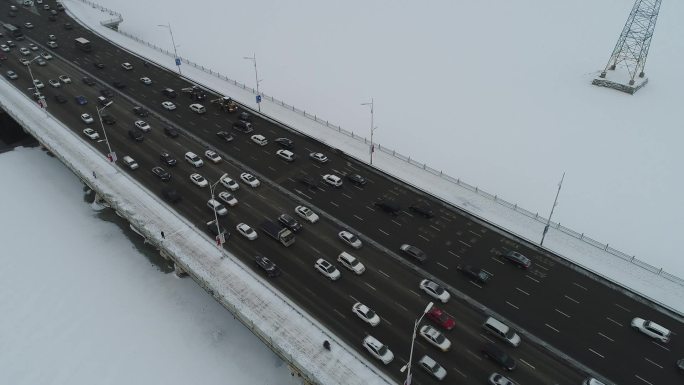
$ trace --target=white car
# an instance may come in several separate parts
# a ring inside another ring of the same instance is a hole
[[[336,175],[332,174],[324,174],[322,178],[324,182],[325,182],[330,185],[338,188],[342,186],[342,179]]]
[[[243,172],[240,176],[241,180],[245,183],[254,188],[258,187],[260,185],[260,181],[250,173]]]
[[[418,365],[425,370],[434,377],[440,381],[444,379],[446,375],[446,370],[433,359],[425,354],[418,362]]]
[[[513,381],[509,379],[498,373],[492,373],[490,377],[489,378],[489,383],[492,385],[516,385]],[[603,385],[602,383],[597,381],[598,380],[591,379],[596,382],[583,382],[583,385]]]
[[[369,324],[374,327],[380,323],[380,317],[371,309],[365,305],[359,302],[357,302],[352,306],[352,310],[354,314],[355,314],[365,322]]]
[[[8,52],[10,51],[10,47],[4,44],[0,45],[0,50],[4,52]]]
[[[58,43],[54,41],[49,41],[45,44],[49,47],[55,49],[53,48],[58,48]],[[39,48],[37,46],[30,46],[31,49],[35,51],[36,50]],[[35,47],[35,49],[33,48]]]
[[[142,120],[138,120],[134,122],[135,127],[139,129],[144,132],[149,132],[151,129],[150,125],[146,122]]]
[[[666,343],[670,340],[671,332],[667,329],[657,323],[640,318],[636,317],[631,321],[631,325],[634,329],[639,331],[643,333],[652,338],[659,340],[664,343]]]
[[[94,120],[93,119],[88,113],[84,113],[82,114],[81,115],[81,119],[84,123],[88,124],[93,123]]]
[[[296,156],[294,153],[288,150],[282,149],[280,149],[276,151],[276,155],[282,159],[286,161],[291,162],[295,160]]]
[[[325,163],[329,161],[329,159],[323,154],[319,152],[313,152],[309,155],[312,160],[313,160],[320,163]]]
[[[209,199],[207,203],[207,206],[219,216],[224,216],[228,214],[228,210],[221,203],[214,199]]]
[[[451,346],[451,342],[440,332],[436,329],[429,325],[425,325],[420,328],[419,333],[426,341],[436,347],[445,352],[449,350]]]
[[[582,383],[582,385],[605,385],[604,383],[592,377],[585,379]],[[492,378],[494,377],[494,373],[491,378],[490,376],[490,383]],[[517,385],[511,381],[510,384],[515,385]],[[492,384],[496,385],[500,385],[498,384],[492,383]],[[504,383],[504,385],[509,385],[505,383]]]
[[[99,139],[99,134],[96,132],[91,128],[85,128],[83,131],[83,132],[86,136],[92,140],[96,140]]]
[[[31,53],[30,50],[24,47],[21,47],[19,50],[22,55],[26,56],[30,54]]]
[[[316,262],[314,266],[319,272],[332,281],[338,280],[341,276],[341,274],[337,268],[327,261],[325,259],[319,258]]]
[[[251,136],[251,140],[255,143],[261,146],[264,146],[268,144],[268,140],[262,135],[258,134]]]
[[[30,50],[35,51],[37,51],[39,48],[35,44],[31,43],[28,46]]]
[[[192,152],[186,152],[185,157],[186,161],[187,161],[192,165],[197,168],[203,166],[203,162],[201,158]]]
[[[53,34],[49,34],[48,37],[48,38],[50,41],[54,41],[58,38],[55,37],[57,36]],[[44,8],[47,9],[49,8]]]
[[[225,191],[218,193],[219,200],[220,199],[225,203],[232,207],[233,206],[237,205],[238,201],[233,195]]]
[[[227,188],[232,191],[235,191],[239,189],[239,184],[228,176],[227,174],[223,174],[221,178],[220,179],[221,184]]]
[[[357,275],[361,275],[365,270],[365,266],[356,258],[347,252],[343,252],[338,255],[337,261],[349,270],[353,272]]]
[[[363,344],[364,348],[373,356],[385,364],[389,364],[393,360],[394,356],[387,346],[381,343],[380,341],[369,335],[363,339]]]
[[[214,163],[219,163],[222,159],[215,151],[211,150],[206,150],[205,153],[205,157]]]
[[[28,66],[30,63],[30,61],[25,58],[21,58],[20,57],[19,62],[25,66]]]
[[[32,23],[28,22],[26,22],[24,26],[28,29],[31,29],[35,26]]]
[[[253,230],[250,226],[244,223],[239,223],[236,227],[237,231],[243,236],[249,240],[254,240],[258,238],[257,232]]]
[[[162,106],[167,110],[174,110],[177,108],[175,104],[169,101],[164,101],[163,103],[162,101]]]
[[[427,279],[425,279],[420,282],[419,288],[435,299],[439,300],[443,303],[447,303],[450,298],[450,294],[440,286],[434,282]]]
[[[50,60],[54,57],[52,55],[46,52],[41,52],[40,55],[42,57],[46,60]]]
[[[152,80],[148,77],[141,77],[140,80],[143,84],[147,85],[151,85],[152,84]],[[174,107],[175,109],[175,106]]]
[[[307,207],[305,206],[300,205],[295,208],[295,212],[302,218],[307,221],[311,223],[315,223],[319,220],[319,216]]]
[[[33,80],[34,86],[38,89],[40,89],[44,88],[44,84],[39,79],[35,79]]]
[[[122,63],[121,66],[123,69],[128,71],[133,69],[133,67],[130,63],[126,62],[124,63]]]
[[[190,175],[191,182],[198,186],[202,188],[208,186],[208,181],[198,173],[194,173]]]
[[[63,83],[67,84],[72,83],[72,82],[70,77],[66,75],[60,75],[59,78],[59,80]]]
[[[344,242],[348,244],[350,246],[356,249],[358,249],[362,247],[362,242],[357,236],[350,232],[345,230],[338,232],[338,237]]]
[[[53,79],[51,79],[47,81],[52,87],[57,88],[61,87],[61,82],[60,84],[59,80]]]

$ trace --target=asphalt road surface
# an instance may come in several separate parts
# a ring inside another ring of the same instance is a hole
[[[453,345],[450,351],[443,353],[418,336],[414,354],[414,384],[437,383],[415,364],[424,355],[429,355],[447,369],[447,383],[468,384],[486,383],[490,373],[505,371],[481,355],[481,348],[490,340],[516,359],[518,368],[506,375],[520,384],[580,384],[588,375],[547,349],[530,342],[524,334],[521,346],[512,348],[484,333],[481,326],[487,315],[472,301],[497,313],[583,365],[618,384],[668,385],[682,383],[684,376],[675,369],[675,361],[684,357],[683,322],[635,296],[627,295],[553,255],[361,163],[339,151],[268,120],[251,114],[254,133],[244,134],[231,128],[239,114],[224,112],[208,101],[222,96],[211,92],[203,103],[208,113],[198,115],[187,107],[194,101],[179,90],[193,85],[174,72],[159,68],[97,37],[60,12],[56,21],[49,21],[47,11],[21,7],[16,17],[8,17],[9,1],[0,2],[0,19],[18,25],[30,22],[35,27],[22,29],[26,36],[0,62],[2,74],[11,69],[20,77],[12,83],[28,96],[34,93],[27,67],[17,61],[22,57],[31,59],[44,50],[55,56],[44,65],[30,64],[34,78],[42,80],[49,112],[104,155],[108,152],[105,141],[91,141],[81,133],[88,126],[103,134],[95,110],[102,89],[112,89],[114,103],[105,110],[117,123],[104,126],[112,149],[117,153],[121,170],[130,174],[158,197],[165,186],[176,188],[184,200],[170,207],[204,230],[214,214],[206,205],[210,190],[192,185],[188,175],[198,172],[214,184],[225,172],[241,185],[234,194],[239,201],[220,222],[232,233],[224,247],[247,263],[253,264],[254,255],[266,255],[278,265],[284,274],[269,281],[400,383],[403,375],[398,371],[408,360],[413,323],[431,299],[417,287],[423,277],[432,277],[453,294],[448,304],[435,303],[456,319],[456,328],[443,332]],[[259,238],[251,242],[235,232],[235,225],[243,221],[255,228],[266,218],[274,219],[283,212],[295,216],[294,206],[305,203],[322,217],[318,224],[305,223],[293,246],[286,248],[259,231]],[[671,342],[663,344],[632,329],[629,322],[636,316],[652,320],[673,331]],[[365,186],[355,186],[345,179],[340,189],[321,182],[312,188],[298,181],[304,175],[318,181],[329,172],[343,177],[356,172],[369,180]],[[367,353],[360,344],[369,333],[391,348],[396,358],[386,367]],[[351,307],[358,300],[375,310],[382,317],[379,325],[373,328],[352,314]],[[353,254],[365,264],[366,272],[358,277],[335,261],[341,250]],[[339,267],[343,278],[333,283],[312,268],[317,258],[324,258]],[[274,154],[281,147],[272,141],[278,137],[292,138],[298,159],[289,164]],[[419,266],[398,250],[404,242],[422,248],[430,259]],[[465,264],[481,268],[493,276],[486,284],[476,283],[458,271]],[[519,269],[499,255],[514,249],[533,259],[530,269]],[[337,233],[344,228],[360,235],[365,244],[357,251],[338,240]],[[134,142],[127,133],[140,118],[152,126],[142,142]],[[373,204],[381,199],[393,201],[402,209],[395,218]],[[253,172],[263,183],[254,189],[238,180],[241,172]],[[416,203],[428,204],[435,215],[425,219],[407,208]],[[195,169],[182,158],[190,150],[204,158],[205,166]],[[76,49],[73,42],[79,36],[92,41],[93,51],[87,54]],[[150,172],[153,166],[161,166],[173,175],[170,182],[163,182]],[[208,147],[217,151],[224,159],[215,165],[202,156]],[[73,83],[54,88],[47,83],[61,75],[70,75]],[[173,168],[161,163],[160,151],[170,152],[179,162]],[[141,167],[131,172],[120,161],[127,154],[134,158]],[[331,160],[323,165],[309,159],[309,152],[322,152]],[[133,106],[143,106],[152,113],[143,119],[133,114]],[[261,147],[250,140],[251,134],[262,134],[270,141]],[[176,139],[164,134],[163,126],[177,127],[181,133]],[[34,42],[40,49],[23,56],[18,49]],[[235,140],[224,142],[215,133],[222,130],[231,132]],[[178,97],[170,99],[160,91],[168,87],[178,91]],[[47,49],[48,35],[55,35],[59,48]],[[178,108],[168,112],[160,103],[171,100]],[[88,112],[96,121],[86,125],[79,116]],[[75,97],[81,95],[88,99],[87,105],[77,105]],[[85,85],[81,79],[86,76],[95,80],[95,86]],[[55,101],[57,93],[68,100],[62,104]],[[142,84],[140,77],[153,79],[150,85]],[[112,87],[113,82],[124,83],[123,90]],[[73,30],[64,29],[64,22],[75,24]],[[120,67],[127,61],[134,69]],[[97,69],[94,63],[103,63],[105,68]],[[168,235],[183,229],[168,229]]]

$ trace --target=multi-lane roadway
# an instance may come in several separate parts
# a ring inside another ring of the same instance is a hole
[[[508,233],[395,180],[328,146],[252,114],[253,134],[263,134],[270,142],[265,146],[256,145],[247,134],[231,129],[239,114],[222,111],[208,101],[223,96],[212,93],[203,103],[208,113],[198,114],[188,108],[194,101],[179,91],[193,84],[103,40],[60,13],[55,21],[49,21],[46,10],[20,7],[17,17],[7,18],[7,8],[0,11],[4,22],[34,24],[33,29],[21,28],[28,39],[16,43],[0,62],[2,73],[12,69],[20,77],[10,82],[30,97],[33,91],[27,67],[19,63],[20,57],[31,59],[44,49],[55,57],[44,66],[31,63],[32,75],[43,82],[49,112],[102,154],[108,153],[105,141],[91,141],[81,133],[88,126],[102,133],[95,108],[102,89],[112,90],[114,103],[105,110],[117,123],[106,126],[109,143],[120,159],[128,154],[141,166],[133,171],[118,165],[156,195],[166,186],[176,189],[184,200],[170,206],[204,230],[215,214],[206,206],[210,190],[193,185],[188,176],[197,171],[214,184],[224,172],[237,181],[241,172],[252,172],[263,182],[255,189],[239,181],[241,188],[234,193],[239,202],[221,222],[232,233],[224,247],[249,264],[256,255],[266,255],[278,265],[284,274],[271,280],[272,284],[306,309],[348,343],[400,381],[399,369],[408,359],[412,325],[431,299],[417,287],[421,279],[430,276],[453,293],[448,304],[435,303],[457,320],[455,329],[443,333],[452,341],[451,351],[443,353],[418,338],[414,361],[427,354],[447,369],[448,383],[485,383],[490,373],[504,371],[482,356],[480,350],[490,339],[516,359],[518,368],[506,375],[520,384],[580,384],[588,375],[553,353],[557,350],[617,384],[680,384],[684,378],[675,367],[675,362],[684,356],[681,319],[671,316],[643,300],[617,290],[540,249],[516,239]],[[259,238],[250,242],[235,232],[235,225],[242,221],[254,227],[285,212],[295,216],[294,207],[301,203],[313,208],[323,219],[314,224],[305,223],[293,246],[285,248],[259,231]],[[519,348],[509,347],[481,331],[481,325],[486,317],[479,305],[485,306],[549,345],[551,349],[531,343],[525,334]],[[673,331],[672,340],[665,345],[631,329],[630,322],[635,316],[653,320]],[[358,172],[369,183],[358,187],[345,180],[340,189],[321,182],[315,187],[304,186],[299,179],[306,175],[317,181],[328,172],[342,176]],[[374,335],[391,349],[396,357],[387,367],[375,360],[360,346],[366,334]],[[371,327],[352,314],[351,307],[357,300],[371,307],[382,317],[379,326]],[[367,272],[357,277],[334,260],[342,250],[353,254],[365,264]],[[312,267],[317,258],[325,258],[340,269],[343,278],[332,283]],[[280,147],[272,140],[279,137],[292,138],[298,159],[291,164],[275,156]],[[402,255],[398,247],[407,242],[425,251],[429,261],[420,265]],[[475,282],[458,271],[466,264],[481,268],[493,276],[486,284]],[[500,255],[514,249],[533,259],[530,269],[519,269]],[[344,228],[360,235],[365,245],[357,251],[338,240],[337,233]],[[134,142],[127,133],[140,118],[152,126],[142,142]],[[388,215],[373,204],[381,199],[394,202],[402,208],[397,216]],[[416,202],[430,207],[435,216],[426,219],[407,209]],[[190,150],[203,157],[206,165],[195,169],[182,158]],[[73,40],[83,36],[92,42],[93,51],[87,54],[75,48]],[[150,172],[153,166],[162,166],[173,175],[170,182],[163,182]],[[436,382],[414,364],[414,384]],[[215,165],[202,156],[209,146],[218,152],[224,160]],[[67,74],[73,82],[53,89],[47,81]],[[179,161],[173,168],[163,164],[158,155],[165,150]],[[331,161],[323,164],[308,159],[309,152],[323,152]],[[133,114],[133,106],[144,106],[151,114],[143,119]],[[175,139],[164,134],[163,126],[177,127],[181,134]],[[18,49],[34,42],[40,49],[23,56]],[[226,143],[215,134],[219,131],[229,131],[235,139]],[[170,99],[160,91],[168,86],[180,94]],[[95,117],[95,123],[85,124],[79,116],[85,112]],[[170,112],[161,106],[163,101],[172,101],[178,108]],[[51,33],[60,47],[51,49],[46,46]],[[74,99],[81,94],[89,103],[79,106]],[[96,85],[83,84],[82,77],[94,78]],[[127,85],[122,90],[112,87],[113,81]],[[57,93],[68,100],[62,104],[55,101]],[[141,77],[151,78],[151,85],[140,82]],[[120,64],[131,63],[133,68],[127,71]],[[71,30],[64,29],[66,21],[75,25]],[[459,293],[471,299],[464,302]]]

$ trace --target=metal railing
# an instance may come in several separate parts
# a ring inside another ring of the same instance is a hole
[[[441,171],[430,167],[426,164],[417,161],[396,151],[383,146],[376,142],[377,149],[385,153],[461,187],[466,189],[537,221],[545,225],[547,219],[542,217],[537,213],[533,213],[517,205],[506,201],[494,194],[489,193],[475,186],[470,185],[459,178],[455,178]],[[620,251],[580,233],[552,221],[550,227],[631,263],[677,284],[684,286],[684,279],[669,273],[637,258]],[[354,133],[320,118],[316,114],[312,114],[288,104],[281,100],[261,92],[262,98],[286,109],[294,112],[327,127],[369,145],[369,140],[365,137]],[[234,85],[256,95],[256,90],[207,67],[201,65],[183,57],[178,57],[182,62]],[[174,57],[173,53],[124,31],[117,30],[117,32],[133,40],[156,50],[169,56]],[[111,14],[121,15],[106,8],[98,6],[88,0],[79,0],[85,3],[90,4]]]

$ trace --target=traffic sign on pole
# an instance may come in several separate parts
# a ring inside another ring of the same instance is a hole
[[[175,62],[176,66],[180,66],[181,64],[181,59],[177,58],[175,58]]]
[[[262,99],[261,95],[256,95],[256,103],[260,103]]]

